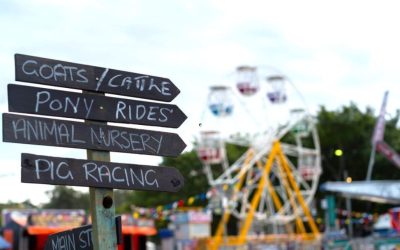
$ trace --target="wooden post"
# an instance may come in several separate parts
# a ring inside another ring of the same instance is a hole
[[[100,250],[113,250],[117,249],[116,225],[115,222],[115,209],[113,189],[111,188],[99,188],[89,187],[90,203],[90,210],[92,222],[92,235],[93,249]],[[96,160],[106,162],[110,162],[110,151],[87,150],[87,160]],[[85,123],[92,124],[96,122],[86,120]],[[104,96],[104,94],[92,93],[100,96]],[[107,124],[103,122],[97,122],[101,124]],[[88,92],[90,91],[83,91],[83,93]]]
[[[115,221],[115,207],[114,200],[113,189],[103,188],[95,188],[89,187],[90,197],[90,206],[92,219],[93,231],[92,236],[92,240],[94,247],[93,249],[100,250],[115,250],[117,247],[116,228]],[[87,150],[87,160],[96,160],[108,162],[110,161],[110,153],[105,151]]]

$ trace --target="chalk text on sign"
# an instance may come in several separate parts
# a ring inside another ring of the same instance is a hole
[[[147,75],[133,76],[129,74],[123,74],[119,73],[114,75],[114,74],[108,72],[115,72],[106,68],[102,74],[100,78],[96,78],[98,79],[96,86],[97,92],[105,81],[108,88],[120,88],[128,90],[133,90],[141,92],[157,92],[164,96],[171,96],[171,87],[172,83],[168,81],[161,80],[161,82],[157,82],[153,77]],[[108,81],[104,79],[111,74]]]
[[[178,127],[184,122],[187,117],[176,105],[119,98],[86,93],[79,93],[17,85],[15,84],[8,84],[8,98],[10,111],[14,112],[66,117],[70,118],[85,119],[99,121],[117,122],[130,123],[144,125],[168,127]]]
[[[132,133],[115,129],[109,129],[105,132],[102,127],[98,127],[98,129],[90,128],[90,135],[92,144],[100,144],[104,145],[108,147],[117,147],[123,149],[129,149],[133,152],[138,151],[143,151],[147,150],[154,153],[158,154],[162,145],[163,135],[155,136],[145,133]]]
[[[93,249],[92,236],[92,225],[88,225],[77,228],[50,235],[44,249],[47,250],[89,250]]]
[[[141,188],[152,187],[159,188],[159,182],[157,179],[156,171],[154,169],[130,168],[120,166],[112,167],[105,164],[99,164],[90,161],[82,164],[80,170],[72,167],[65,161],[54,162],[53,160],[39,158],[34,161],[33,169],[37,180],[46,179],[53,181],[83,180],[87,183],[95,183],[108,186],[112,185],[114,183],[119,183],[127,188],[134,187],[143,187]],[[24,162],[25,167],[30,167],[30,161]],[[84,178],[81,171],[83,168]]]
[[[43,105],[46,109],[50,109],[52,111],[61,111],[67,113],[71,111],[76,114],[82,109],[86,118],[88,118],[92,109],[93,104],[95,99],[83,97],[76,97],[72,98],[67,96],[61,99],[52,98],[50,91],[40,91],[36,93],[35,112],[39,112]]]
[[[163,154],[168,148],[171,140],[181,139],[167,133],[163,133],[155,131],[151,131],[110,126],[88,125],[84,123],[31,117],[17,116],[12,114],[15,118],[6,115],[3,119],[3,125],[6,130],[5,136],[7,141],[31,144],[84,148],[97,149],[121,152],[146,154],[155,155]]]
[[[64,61],[19,54],[15,54],[15,67],[16,80],[21,81],[34,83],[93,91],[103,93],[108,93],[161,101],[170,102],[178,95],[180,91],[171,80],[167,78],[119,70]]]
[[[59,179],[64,180],[68,179],[73,180],[74,178],[73,174],[70,169],[69,165],[65,162],[61,162],[58,164],[54,164],[54,162],[49,160],[43,159],[38,159],[36,160],[35,161],[35,169],[36,177],[39,181],[41,176],[40,172],[41,173],[47,173],[47,176],[50,176],[50,179],[53,180],[56,178]]]
[[[92,246],[92,229],[91,227],[87,229],[80,232],[79,235],[79,247],[83,249],[87,248],[91,248]]]
[[[24,74],[29,75],[33,75],[41,78],[47,80],[51,79],[57,82],[60,81],[68,81],[80,83],[88,83],[88,78],[86,69],[80,68],[73,66],[69,66],[61,64],[52,65],[44,64],[40,64],[35,60],[26,60],[22,65],[22,70]]]
[[[112,183],[119,182],[126,183],[127,187],[138,185],[143,187],[150,186],[154,186],[158,188],[159,186],[157,178],[155,176],[155,170],[151,169],[146,169],[148,170],[130,168],[130,169],[119,167],[119,166],[112,168],[106,165],[100,165],[100,166],[93,162],[89,162],[82,165],[85,171],[85,179],[88,181],[92,180],[93,181],[103,183]]]
[[[118,101],[116,108],[115,116],[117,120],[119,119],[140,121],[141,120],[156,121],[164,123],[168,121],[168,115],[173,114],[173,109],[164,107],[161,108],[157,106],[147,106],[139,104],[140,105],[133,105],[127,104],[123,101]]]
[[[51,239],[51,245],[53,250],[63,249],[68,250],[74,250],[76,249],[75,240],[74,234],[62,234],[53,239]]]
[[[15,140],[21,138],[30,141],[44,141],[51,140],[55,141],[56,145],[66,143],[81,144],[85,144],[86,141],[78,137],[75,130],[74,124],[68,125],[62,122],[58,122],[54,121],[48,122],[37,120],[31,121],[26,119],[20,118],[12,121],[12,128]]]

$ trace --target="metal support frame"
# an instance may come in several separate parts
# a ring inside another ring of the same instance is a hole
[[[227,237],[226,245],[242,245],[246,243],[248,233],[252,224],[257,207],[259,204],[262,194],[266,189],[272,197],[273,203],[278,208],[278,212],[282,208],[282,204],[280,200],[268,178],[275,161],[281,176],[282,181],[294,212],[298,214],[296,211],[301,208],[307,220],[312,233],[307,233],[303,221],[299,215],[296,215],[295,221],[299,232],[299,236],[303,239],[310,240],[318,238],[320,234],[313,217],[307,204],[305,201],[298,185],[284,155],[279,141],[275,141],[273,145],[267,161],[262,170],[262,164],[258,162],[257,165],[263,172],[251,201],[249,210],[237,237]],[[214,236],[210,249],[217,250],[222,243],[222,238],[225,225],[229,219],[230,215],[230,211],[225,211],[217,229],[215,237]],[[235,192],[238,192],[242,185],[246,175],[242,175],[239,181],[235,186]],[[246,165],[251,161],[251,156],[249,153],[246,158]],[[289,235],[292,236],[293,232],[289,231]]]
[[[218,249],[222,242],[222,238],[224,233],[225,226],[228,222],[231,214],[230,211],[224,210],[224,214],[219,223],[214,238],[213,236],[213,241],[211,249],[213,250],[217,250]],[[244,182],[245,178],[245,174],[242,174],[240,178],[238,183],[235,185],[234,190],[234,194],[232,195],[236,195],[240,190]],[[244,165],[245,167],[250,161],[254,154],[252,150],[248,150],[246,158],[245,160]]]

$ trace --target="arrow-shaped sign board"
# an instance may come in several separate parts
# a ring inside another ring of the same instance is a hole
[[[56,116],[101,121],[116,122],[155,126],[177,128],[186,120],[186,116],[176,105],[148,102],[97,95],[55,90],[25,86],[22,85],[8,84],[8,99],[9,111],[13,112],[28,113],[42,115]]]
[[[154,131],[115,126],[111,126],[70,121],[4,113],[3,114],[3,141],[9,142],[38,145],[79,148],[87,149],[128,153],[163,156],[177,156],[185,149],[186,145],[181,138],[177,134],[173,133]]]
[[[92,235],[92,225],[87,225],[85,226],[66,231],[50,235],[48,238],[44,250],[60,250],[65,249],[88,250],[93,250]]]
[[[176,192],[182,188],[184,184],[184,178],[177,169],[170,167],[162,167],[117,163],[88,160],[83,160],[68,158],[63,158],[29,154],[21,154],[21,183],[34,183],[56,185],[79,186],[134,190],[142,190],[172,192]]]
[[[84,226],[69,230],[49,235],[45,245],[44,250],[64,250],[71,249],[78,250],[93,250],[92,231],[92,224]],[[122,230],[121,217],[119,216],[115,218],[116,222],[116,232],[118,244],[122,244]]]
[[[16,80],[62,87],[80,89],[92,91],[122,95],[148,99],[170,102],[178,95],[180,91],[170,80],[166,78],[117,70],[86,65],[62,61],[25,55],[15,54],[15,70]]]

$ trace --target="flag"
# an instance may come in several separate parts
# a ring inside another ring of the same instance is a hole
[[[383,141],[385,126],[385,122],[384,118],[386,111],[386,106],[388,94],[388,91],[385,91],[385,92],[381,108],[379,116],[377,122],[376,122],[373,134],[371,143],[375,146],[378,141]]]

